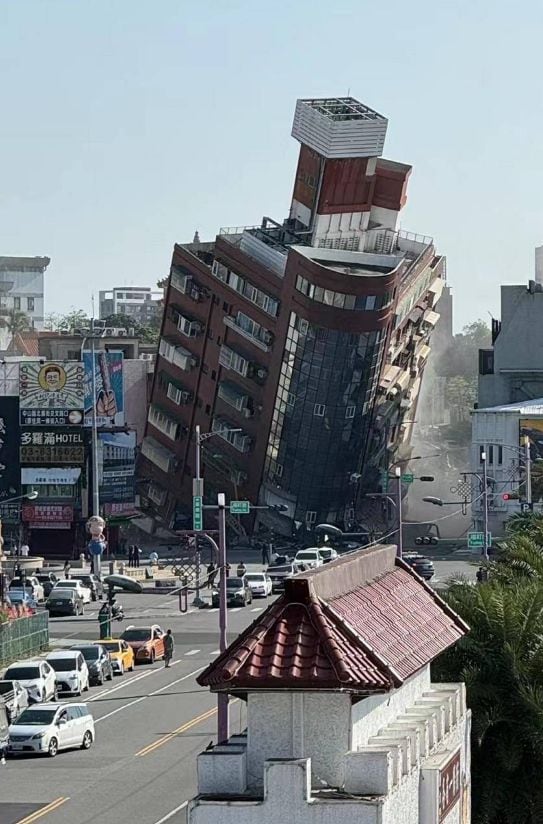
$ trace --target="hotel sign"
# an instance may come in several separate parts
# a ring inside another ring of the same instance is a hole
[[[84,438],[82,428],[60,428],[45,430],[23,430],[21,434],[20,459],[22,464],[59,465],[65,464],[75,466],[83,464],[85,459]]]

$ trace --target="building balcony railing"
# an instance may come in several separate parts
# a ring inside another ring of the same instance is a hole
[[[151,436],[147,435],[144,439],[141,446],[141,454],[165,473],[170,473],[174,471],[176,463],[176,455]]]
[[[265,352],[271,351],[271,345],[273,338],[272,332],[264,332],[264,335],[270,335],[266,343],[266,338],[261,339],[239,325],[236,318],[231,316],[226,316],[223,318],[224,324],[248,340],[260,349]]]

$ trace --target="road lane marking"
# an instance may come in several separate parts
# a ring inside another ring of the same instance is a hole
[[[262,607],[255,607],[257,608],[252,608],[251,611],[252,612],[254,613],[262,611]]]
[[[31,824],[53,811],[57,809],[70,799],[68,797],[59,797],[41,809],[19,820],[16,824]]]
[[[231,613],[233,613],[241,611],[242,607],[238,607],[230,610]]]
[[[211,718],[212,717],[217,714],[217,708],[214,707],[182,725],[172,732],[165,735],[146,747],[136,753],[135,756],[138,757],[146,756],[171,740],[178,735],[190,729],[200,723]]]
[[[163,824],[167,821],[171,819],[175,814],[185,809],[188,805],[188,801],[184,801],[184,802],[175,808],[155,823],[156,824]]]
[[[218,612],[218,608],[217,607],[213,607],[206,612],[211,613]]]
[[[195,675],[206,667],[202,666],[178,679],[163,686],[143,696],[141,696],[126,704],[95,720],[95,724],[106,720],[122,711],[142,702],[148,698],[159,694],[169,688]],[[178,661],[174,663],[180,663]]]
[[[162,671],[162,668],[155,668],[131,678],[127,681],[102,691],[88,699],[87,703],[97,700],[100,698],[110,695],[147,677],[155,673]],[[172,662],[171,666],[177,665],[180,661],[180,659]]]
[[[213,651],[209,654],[212,655],[216,655],[220,654],[220,650],[218,649]]]
[[[200,652],[200,649],[194,649],[185,653],[185,656],[191,656],[196,654]]]

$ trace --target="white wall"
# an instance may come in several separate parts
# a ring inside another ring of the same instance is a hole
[[[397,224],[399,212],[395,210],[387,209],[382,207],[372,206],[370,213],[369,213],[371,221],[388,228],[395,230]]]

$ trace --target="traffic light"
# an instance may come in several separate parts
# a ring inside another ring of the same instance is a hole
[[[417,536],[415,539],[415,544],[419,546],[422,545],[438,545],[438,538],[434,536]]]
[[[433,482],[434,480],[434,476],[429,476],[423,475],[418,478],[419,481],[424,482]]]
[[[506,492],[502,494],[502,499],[505,501],[507,501],[511,499],[510,493]]]

